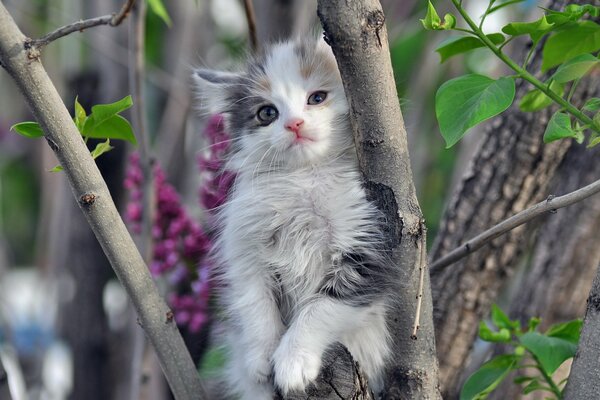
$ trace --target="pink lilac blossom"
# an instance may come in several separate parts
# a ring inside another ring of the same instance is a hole
[[[152,234],[154,244],[152,261],[149,268],[153,276],[165,278],[170,286],[168,301],[174,312],[177,323],[193,332],[199,331],[208,321],[209,303],[211,291],[210,273],[212,268],[208,255],[212,245],[210,235],[198,223],[191,219],[182,205],[179,196],[174,187],[167,182],[165,174],[158,164],[154,168],[154,182],[156,197],[156,215],[153,223]],[[205,209],[211,210],[223,204],[234,178],[233,174],[223,170],[223,158],[229,147],[229,138],[223,129],[222,116],[213,116],[208,122],[205,133],[210,145],[208,154],[201,154],[198,161],[199,168],[203,181],[200,191],[200,202]],[[138,153],[133,153],[130,157],[130,164],[124,184],[129,193],[130,202],[127,206],[126,219],[132,232],[137,234],[141,233],[142,205],[142,172]]]

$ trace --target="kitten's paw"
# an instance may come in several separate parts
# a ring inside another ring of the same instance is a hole
[[[299,391],[303,391],[308,384],[315,380],[320,371],[321,363],[321,357],[317,355],[302,349],[295,349],[290,346],[279,346],[273,356],[274,380],[277,387],[281,390],[284,395],[290,392]]]

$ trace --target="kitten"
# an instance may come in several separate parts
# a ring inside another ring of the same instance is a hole
[[[199,69],[195,75],[202,101],[210,113],[223,113],[228,131],[233,137],[233,149],[228,164],[237,176],[227,202],[219,212],[221,228],[216,250],[223,287],[221,298],[228,323],[227,344],[231,351],[227,372],[230,390],[247,400],[272,399],[275,392],[272,381],[281,392],[302,391],[319,373],[324,350],[336,341],[344,344],[363,369],[375,391],[382,388],[382,369],[389,352],[385,318],[393,271],[382,249],[381,216],[375,207],[367,201],[361,182],[349,119],[349,108],[332,50],[323,40],[285,42],[271,46],[263,55],[250,61],[245,71],[240,74]]]

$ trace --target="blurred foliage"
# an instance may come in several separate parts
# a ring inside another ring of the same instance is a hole
[[[0,165],[0,228],[2,232],[0,238],[6,239],[10,260],[17,265],[23,265],[32,264],[34,260],[36,241],[36,231],[38,222],[40,201],[40,190],[38,178],[31,167],[31,162],[25,158],[14,158]]]

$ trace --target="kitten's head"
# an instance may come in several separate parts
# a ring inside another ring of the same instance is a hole
[[[208,70],[197,70],[194,75],[199,88],[201,103],[211,113],[220,113],[225,116],[226,126],[235,141],[236,158],[246,166],[260,164],[293,168],[321,162],[338,156],[352,146],[352,135],[349,128],[348,115],[348,106],[337,65],[331,50],[322,40],[286,42],[274,45],[262,55],[250,61],[245,71],[241,73],[233,73]]]

